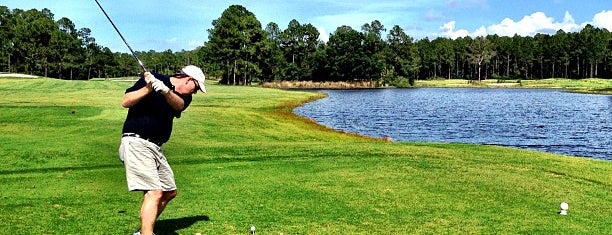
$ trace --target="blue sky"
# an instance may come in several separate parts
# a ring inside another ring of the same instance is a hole
[[[560,29],[567,31],[578,31],[587,24],[612,31],[612,5],[609,0],[416,0],[298,0],[294,1],[286,0],[209,1],[189,0],[172,1],[162,0],[98,0],[134,50],[139,51],[157,50],[162,51],[169,49],[173,51],[190,50],[202,45],[209,38],[206,30],[212,27],[211,22],[220,17],[222,12],[231,5],[241,5],[255,14],[263,27],[270,22],[276,22],[281,29],[285,29],[291,20],[295,19],[303,24],[310,23],[319,30],[323,41],[340,26],[347,25],[359,31],[363,24],[378,20],[388,29],[399,24],[413,39],[444,37],[480,36],[490,34],[531,36],[537,33],[553,33]],[[72,20],[78,28],[90,28],[97,43],[114,51],[128,52],[128,50],[96,4],[94,0],[0,0],[0,5],[24,10],[49,8],[54,14],[57,21],[64,16]]]

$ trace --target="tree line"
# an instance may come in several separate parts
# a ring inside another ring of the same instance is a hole
[[[111,77],[134,76],[139,73],[139,67],[137,67],[131,54],[117,52],[113,52],[107,47],[98,44],[88,28],[79,28],[69,19],[65,17],[54,21],[54,14],[47,8],[40,10],[32,9],[27,11],[19,9],[10,10],[5,6],[0,6],[0,71],[5,72],[33,74],[52,78],[83,80],[98,77],[107,78]],[[151,50],[137,53],[149,69],[167,73],[172,73],[182,65],[197,63],[192,57],[193,51],[173,52],[169,50],[158,52]]]
[[[431,40],[427,37],[416,41],[397,25],[388,30],[378,19],[365,24],[358,30],[348,26],[341,26],[331,33],[327,42],[319,40],[319,32],[312,24],[291,20],[283,31],[274,21],[263,27],[254,14],[241,5],[232,5],[225,10],[220,17],[212,22],[212,28],[208,29],[208,41],[194,50],[175,52],[168,50],[160,52],[148,51],[137,52],[141,60],[151,69],[164,73],[173,73],[175,69],[187,64],[194,64],[202,67],[208,75],[219,79],[221,84],[238,85],[275,81],[373,81],[380,85],[409,86],[414,80],[435,78],[480,80],[491,79],[590,78],[612,78],[612,34],[607,30],[587,25],[579,32],[566,32],[559,30],[554,35],[540,34],[533,36],[503,36],[493,35],[452,39],[440,37]],[[131,55],[126,53],[113,52],[108,48],[97,44],[88,28],[78,29],[67,17],[54,21],[54,16],[48,9],[23,11],[0,6],[0,71],[19,72],[64,79],[89,79],[93,77],[116,77],[137,75],[139,70]]]

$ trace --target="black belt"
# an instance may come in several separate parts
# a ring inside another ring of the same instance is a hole
[[[134,133],[124,133],[123,132],[122,137],[134,137],[142,139],[150,142],[155,144],[159,146],[162,146],[163,142],[152,140],[154,139],[144,137],[138,134]]]

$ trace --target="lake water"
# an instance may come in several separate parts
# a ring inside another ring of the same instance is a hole
[[[311,102],[294,109],[294,113],[310,118],[325,126],[335,129],[376,137],[389,137],[396,141],[433,142],[450,142],[488,144],[516,147],[584,157],[612,160],[612,96],[606,95],[580,94],[548,89],[484,89],[462,88],[418,88],[411,89],[337,90],[325,90],[329,97]]]

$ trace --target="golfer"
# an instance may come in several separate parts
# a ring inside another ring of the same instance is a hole
[[[192,100],[192,95],[199,90],[205,93],[204,81],[205,77],[201,69],[192,65],[183,68],[179,73],[169,76],[147,72],[131,87],[127,89],[123,97],[122,106],[129,109],[123,126],[121,142],[119,149],[119,156],[125,167],[127,185],[129,191],[143,191],[143,199],[140,211],[140,219],[141,227],[133,234],[138,235],[149,235],[153,234],[154,225],[156,220],[168,204],[177,194],[177,188],[172,170],[162,150],[162,145],[169,140],[172,131],[173,119],[181,117],[181,112],[187,108]]]

